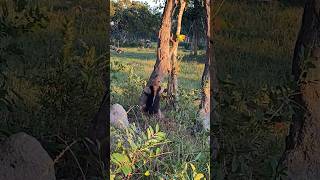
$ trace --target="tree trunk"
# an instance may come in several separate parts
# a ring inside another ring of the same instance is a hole
[[[181,24],[182,18],[186,5],[186,1],[184,0],[180,0],[180,7],[177,19],[177,27],[175,39],[172,40],[172,48],[170,53],[171,61],[171,67],[169,76],[168,81],[168,90],[169,104],[176,108],[177,104],[177,100],[178,92],[177,94],[178,89],[177,70],[178,70],[177,57],[177,53],[179,45],[179,41],[177,38],[180,34],[181,30]]]
[[[308,0],[305,5],[301,28],[299,33],[294,52],[292,67],[292,72],[296,81],[298,82],[298,86],[301,93],[294,97],[294,101],[300,105],[300,107],[295,108],[295,114],[290,129],[289,136],[287,137],[285,158],[288,168],[288,173],[289,179],[320,179],[320,83],[320,4],[320,0]]]
[[[192,51],[193,55],[197,55],[198,53],[199,36],[199,27],[200,23],[199,23],[201,18],[200,13],[201,12],[200,9],[202,9],[201,3],[202,2],[198,0],[194,0],[194,5],[195,13],[194,17],[192,31],[193,29],[192,42]]]
[[[199,32],[198,25],[199,25],[198,22],[199,20],[197,19],[195,20],[194,21],[193,26],[193,30],[192,45],[192,51],[193,55],[197,55],[198,53],[198,30]]]
[[[160,30],[159,31],[158,40],[157,57],[156,62],[154,66],[154,69],[148,81],[147,86],[150,86],[153,81],[156,77],[159,77],[162,83],[164,76],[168,73],[170,66],[170,41],[171,27],[172,21],[171,23],[172,14],[175,4],[175,0],[167,0],[166,3],[162,17],[161,26]],[[140,107],[144,106],[146,103],[147,96],[142,92],[140,99]]]
[[[210,113],[210,129],[212,129],[213,121],[218,122],[219,115],[218,110],[218,100],[219,86],[218,82],[217,73],[216,61],[213,46],[214,28],[213,30],[214,21],[213,0],[205,0],[205,4],[206,20],[205,25],[207,41],[206,59],[207,59],[202,77],[202,97],[200,107],[200,112]],[[211,131],[214,133],[211,135],[210,146],[211,161],[216,162],[217,157],[219,148],[219,144],[218,140],[216,136],[219,132]],[[213,168],[215,163],[211,163],[211,168]],[[214,178],[214,176],[211,177]],[[211,77],[210,75],[211,72]]]
[[[206,16],[205,28],[206,30],[207,41],[206,60],[204,69],[201,81],[201,89],[202,96],[201,100],[200,109],[204,110],[205,113],[210,113],[210,63],[212,63],[213,67],[211,69],[215,69],[215,62],[215,58],[213,52],[213,45],[211,42],[212,36],[211,31],[212,29],[210,23],[211,23],[210,4],[210,0],[206,0],[205,4]],[[217,88],[217,82],[214,82],[213,87]],[[213,75],[215,79],[216,77],[215,70],[213,71]]]

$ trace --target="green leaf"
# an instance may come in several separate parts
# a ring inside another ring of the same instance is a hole
[[[156,155],[160,154],[160,150],[161,152],[160,148],[157,148],[156,151]]]
[[[132,169],[130,165],[126,165],[121,168],[121,169],[123,173],[127,176],[128,176],[128,174],[132,173]]]
[[[158,137],[165,138],[166,134],[163,132],[158,132],[157,135]]]
[[[154,131],[152,127],[148,127],[150,128],[151,137],[152,136],[154,135]]]
[[[195,161],[199,160],[201,156],[201,152],[195,157],[194,161]]]
[[[130,163],[130,161],[127,155],[118,153],[113,153],[111,159],[113,162],[117,162],[122,164],[125,163]]]
[[[131,140],[128,140],[129,143],[132,149],[135,150],[138,148],[136,144],[130,139]]]

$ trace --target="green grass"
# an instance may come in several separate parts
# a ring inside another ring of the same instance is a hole
[[[227,179],[270,179],[275,176],[274,165],[284,149],[284,139],[287,132],[287,127],[282,131],[273,120],[263,117],[269,112],[274,113],[287,98],[288,93],[277,94],[274,101],[271,96],[271,89],[277,86],[286,87],[290,86],[291,77],[291,60],[302,14],[302,7],[288,6],[280,2],[262,3],[245,1],[227,0],[218,14],[224,21],[222,30],[215,35],[215,49],[219,79],[225,80],[232,76],[231,81],[236,85],[231,87],[221,84],[223,90],[221,124],[223,134],[218,134],[223,146],[215,168],[210,171],[221,175],[221,166],[226,165]],[[98,108],[103,94],[103,87],[97,67],[92,74],[94,80],[88,90],[82,85],[88,81],[79,71],[79,61],[75,61],[64,73],[54,73],[58,70],[57,65],[60,61],[64,44],[62,34],[64,18],[75,14],[69,6],[66,11],[53,11],[49,8],[41,8],[51,21],[45,29],[36,29],[32,32],[19,34],[19,37],[7,38],[1,42],[1,47],[12,42],[22,49],[23,55],[10,54],[7,58],[8,66],[6,70],[8,87],[18,93],[19,97],[10,92],[9,97],[15,100],[13,112],[2,112],[0,124],[1,138],[20,131],[24,131],[40,140],[43,146],[54,160],[67,146],[56,137],[62,137],[68,144],[77,139],[83,139],[87,134],[88,127]],[[177,111],[166,110],[165,114],[168,120],[164,122],[141,118],[136,107],[142,89],[152,72],[156,57],[155,49],[124,48],[124,54],[111,53],[112,70],[111,75],[111,103],[119,103],[127,110],[131,109],[129,113],[130,120],[145,129],[149,125],[154,126],[159,123],[161,131],[166,132],[171,143],[165,146],[165,150],[172,153],[162,157],[161,173],[171,175],[178,174],[185,162],[193,161],[199,171],[208,175],[209,149],[207,142],[208,133],[198,132],[192,134],[198,108],[200,81],[204,65],[204,51],[200,51],[200,56],[190,56],[190,52],[180,49],[179,55],[182,55],[180,71],[178,76],[180,97],[179,101],[180,105]],[[106,53],[107,44],[106,13],[101,4],[105,1],[97,0],[90,2],[81,1],[83,9],[91,5],[97,7],[97,12],[85,10],[86,14],[76,16],[75,29],[75,40],[73,44],[72,58],[84,57],[85,50],[80,45],[80,40],[86,41],[87,45],[96,49],[96,57]],[[65,178],[74,179],[82,176],[72,154],[66,152],[55,166],[57,179]],[[98,160],[87,156],[82,143],[78,143],[72,148],[83,169],[88,171],[87,177],[92,176],[92,163],[87,170],[88,162]],[[291,118],[289,107],[285,106],[276,117],[287,125]],[[48,4],[62,5],[64,1],[42,1],[44,7]],[[251,109],[247,107],[248,102],[255,105]],[[76,6],[79,2],[74,1],[72,6]],[[165,109],[165,102],[160,105]],[[22,22],[9,22],[13,24]],[[14,16],[10,14],[12,21]]]
[[[196,115],[199,104],[199,91],[201,78],[204,66],[203,62],[197,62],[190,58],[180,60],[180,71],[178,77],[180,94],[179,103],[180,108],[176,111],[168,110],[163,111],[168,120],[156,121],[152,119],[143,119],[135,116],[141,112],[136,108],[132,108],[135,113],[129,112],[129,121],[134,122],[140,126],[147,127],[150,125],[154,127],[156,123],[159,123],[161,129],[168,134],[168,139],[173,141],[167,148],[172,154],[165,156],[162,161],[170,166],[160,171],[164,174],[166,170],[172,175],[181,168],[187,162],[194,160],[199,153],[201,153],[200,158],[194,162],[200,172],[206,173],[208,178],[207,162],[209,164],[209,145],[207,142],[207,136],[205,132],[199,132],[192,136],[192,130],[196,121]],[[111,53],[111,64],[118,63],[124,66],[119,69],[119,65],[113,65],[111,70],[114,71],[111,75],[111,104],[119,103],[127,110],[137,105],[143,86],[148,79],[153,69],[156,58],[156,49],[123,48],[124,54]],[[191,52],[180,50],[179,55],[186,55]],[[165,103],[162,101],[162,111],[165,107]],[[197,57],[203,59],[201,55]]]
[[[224,79],[230,74],[234,79],[247,92],[252,93],[265,85],[271,86],[284,85],[290,80],[291,72],[291,61],[302,14],[302,7],[295,7],[285,6],[278,2],[263,3],[253,2],[238,1],[236,2],[227,2],[221,10],[219,16],[222,17],[226,24],[216,36],[216,56],[218,67],[219,77]]]
[[[235,85],[230,87],[221,83],[222,96],[221,129],[223,133],[219,135],[220,143],[224,146],[221,150],[215,169],[212,170],[219,180],[225,175],[227,179],[270,179],[278,176],[274,168],[284,149],[285,137],[288,131],[288,125],[291,118],[290,105],[286,105],[277,116],[284,125],[284,129],[279,128],[277,123],[267,113],[274,114],[288,99],[288,93],[282,91],[274,96],[274,89],[291,87],[291,63],[295,42],[299,28],[303,7],[289,6],[280,2],[262,3],[257,2],[235,1],[226,1],[219,14],[223,21],[222,30],[215,35],[215,48],[218,76],[223,81],[230,79]],[[205,152],[209,147],[201,145],[206,139],[200,134],[193,137],[187,136],[190,127],[194,124],[196,116],[195,111],[198,107],[198,93],[203,66],[203,56],[191,56],[185,51],[181,49],[179,53],[184,55],[181,64],[181,70],[178,77],[179,81],[179,89],[189,98],[181,98],[180,103],[184,108],[177,111],[170,111],[166,113],[176,125],[185,131],[170,131],[168,139],[174,139],[176,145],[172,147],[175,155],[170,156],[170,162],[178,162],[175,156],[177,152],[181,151],[186,154],[191,153],[193,148]],[[144,82],[148,79],[155,62],[155,49],[150,49],[124,48],[125,54],[112,54],[111,63],[116,61],[127,66],[123,69],[113,74],[115,78],[111,84],[113,90],[111,103],[120,103],[127,109],[136,104]],[[129,93],[120,93],[125,91],[127,80],[131,75],[141,80],[139,86],[133,86]],[[248,104],[255,102],[255,107],[251,110]],[[206,161],[199,161],[196,165],[203,166]],[[225,165],[225,171],[221,170],[222,165]],[[134,70],[130,75],[130,68]]]

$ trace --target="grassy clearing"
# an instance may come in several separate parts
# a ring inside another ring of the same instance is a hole
[[[200,81],[204,66],[202,62],[193,61],[191,58],[180,60],[179,85],[180,95],[179,102],[180,106],[177,111],[171,111],[167,110],[163,112],[168,119],[159,121],[153,119],[143,118],[139,115],[139,110],[133,106],[138,105],[140,94],[153,69],[156,57],[156,53],[155,49],[123,48],[124,54],[111,53],[111,103],[118,103],[124,106],[125,109],[133,109],[129,114],[129,119],[144,130],[150,125],[153,127],[158,123],[161,129],[167,134],[167,138],[173,142],[163,148],[171,153],[160,158],[165,164],[159,173],[168,174],[170,178],[178,174],[179,170],[183,168],[187,162],[192,162],[200,172],[204,173],[208,178],[208,170],[207,166],[209,162],[209,145],[207,139],[208,134],[204,132],[193,133],[194,124],[196,123],[196,114],[200,103],[199,98]],[[190,52],[180,50],[179,54],[183,56]],[[162,101],[162,109],[165,109],[165,103]]]
[[[288,96],[291,92],[286,90],[290,85],[291,58],[303,8],[284,5],[279,2],[263,3],[227,0],[221,10],[220,15],[225,22],[221,31],[216,36],[216,57],[218,65],[218,75],[221,80],[228,81],[230,84],[222,84],[223,96],[221,100],[222,107],[221,132],[219,139],[223,147],[215,169],[210,170],[217,174],[217,179],[269,179],[276,177],[275,166],[284,146],[284,139],[290,119],[290,101]],[[4,71],[8,77],[7,81],[8,87],[18,93],[19,97],[11,92],[5,96],[14,99],[13,112],[1,111],[0,138],[22,131],[34,136],[39,139],[52,158],[57,157],[67,145],[59,137],[69,144],[75,140],[81,141],[86,135],[89,124],[97,110],[103,94],[103,87],[99,72],[101,65],[91,67],[90,72],[86,75],[79,72],[87,70],[82,60],[87,59],[89,64],[107,52],[106,16],[103,1],[97,0],[91,2],[81,1],[84,9],[89,8],[82,17],[71,9],[80,3],[75,1],[64,10],[55,11],[46,6],[53,3],[57,6],[66,3],[62,1],[43,1],[43,12],[51,21],[42,24],[45,28],[35,28],[32,32],[22,33],[18,36],[1,39],[1,47],[13,43],[23,51],[23,55],[11,54],[5,57],[9,66]],[[155,60],[155,49],[124,48],[125,54],[111,54],[111,103],[120,103],[126,110],[133,108],[129,113],[130,121],[134,122],[144,130],[150,125],[154,127],[158,123],[171,142],[163,147],[163,152],[172,152],[160,157],[156,161],[159,167],[150,166],[152,171],[150,176],[155,177],[155,168],[161,168],[159,175],[177,175],[181,173],[186,162],[193,162],[199,171],[208,176],[209,148],[206,132],[193,132],[199,101],[199,93],[200,81],[203,68],[203,56],[188,56],[189,52],[182,50],[178,53],[183,56],[179,75],[180,107],[177,111],[165,111],[168,121],[158,121],[140,118],[136,107],[141,91],[153,68]],[[79,168],[69,151],[55,165],[57,179],[76,179],[82,177]],[[100,161],[94,157],[87,157],[83,143],[78,143],[72,148],[88,178],[92,175],[92,162]],[[66,27],[65,17],[71,20],[75,15],[75,23],[68,28],[75,30],[68,36],[74,39],[64,43]],[[90,47],[95,47],[96,54],[93,58],[82,45],[83,40]],[[72,53],[63,58],[62,51],[72,41]],[[75,60],[67,66],[62,68],[58,64],[68,58]],[[10,14],[11,19],[9,25],[15,25],[14,14]],[[88,75],[94,80],[89,81]]]
[[[265,3],[238,1],[236,2],[232,1],[225,4],[221,10],[220,16],[224,19],[225,23],[221,31],[216,35],[216,51],[219,75],[223,80],[230,74],[243,90],[251,93],[266,85],[270,86],[285,85],[290,81],[291,67],[291,59],[299,27],[302,11],[302,7],[296,7],[286,6],[278,2]]]
[[[221,147],[217,163],[213,171],[217,179],[272,179],[276,177],[285,176],[287,170],[280,168],[278,173],[276,170],[277,162],[284,149],[284,142],[291,119],[293,105],[289,96],[294,92],[294,88],[291,77],[291,60],[300,22],[302,7],[289,6],[280,2],[261,3],[257,2],[233,1],[226,1],[220,12],[219,16],[223,18],[222,30],[216,34],[216,39],[215,43],[218,74],[221,84],[222,97],[219,101],[221,105],[221,122],[212,122],[218,125],[213,131],[218,136]],[[203,56],[193,57],[183,50],[179,51],[184,57],[181,63],[181,71],[179,75],[179,80],[182,97],[187,97],[180,99],[183,109],[176,112],[166,112],[172,122],[186,131],[171,131],[168,137],[184,145],[183,152],[188,153],[195,148],[199,149],[198,141],[204,143],[204,137],[200,135],[193,138],[187,136],[190,127],[195,123],[194,109],[197,109],[201,73],[203,68],[201,61]],[[126,53],[122,55],[112,54],[112,62],[120,62],[127,65],[113,76],[118,77],[112,84],[112,102],[120,102],[127,108],[137,103],[140,92],[144,83],[152,71],[155,58],[155,50],[143,50],[131,48],[125,49]],[[123,88],[127,78],[135,75],[139,78],[140,86],[134,88],[128,93],[118,94],[116,90],[126,92]],[[173,150],[181,149],[174,145]],[[130,73],[130,67],[135,71]],[[205,151],[209,147],[203,146]],[[204,165],[201,161],[197,165]]]

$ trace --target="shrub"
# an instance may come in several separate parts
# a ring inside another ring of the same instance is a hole
[[[145,134],[144,132],[139,132],[134,124],[128,128],[124,130],[117,130],[111,127],[111,133],[112,141],[111,148],[111,170],[111,175],[110,179],[122,179],[131,176],[136,179],[136,178],[140,178],[145,176],[149,176],[157,173],[156,170],[150,168],[154,167],[155,159],[161,156],[167,154],[163,150],[163,145],[170,142],[166,137],[165,133],[159,130],[159,126],[157,124],[154,130],[150,125]]]

